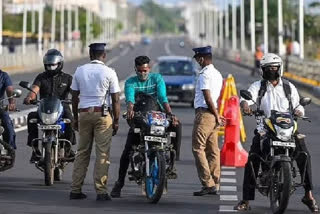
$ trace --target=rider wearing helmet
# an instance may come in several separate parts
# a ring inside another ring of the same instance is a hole
[[[304,108],[299,103],[300,98],[297,90],[295,86],[287,80],[282,78],[283,72],[283,66],[282,59],[275,54],[267,53],[262,57],[260,64],[261,68],[260,70],[263,80],[255,81],[248,89],[252,96],[252,100],[256,102],[261,111],[262,109],[268,118],[271,114],[271,110],[275,110],[281,112],[287,112],[295,108],[294,114],[298,116],[304,116]],[[249,200],[254,200],[255,194],[255,181],[251,173],[254,173],[256,178],[257,176],[260,164],[260,160],[254,157],[249,159],[245,167],[243,186],[243,199],[235,207],[236,210],[245,211],[250,209]],[[303,137],[299,136],[297,131],[296,133],[295,138],[297,152],[301,151],[308,153],[308,158],[305,175],[305,184],[304,182],[305,195],[302,199],[302,202],[314,213],[320,211],[313,196],[311,191],[313,188],[312,184],[311,165],[310,155],[308,151]],[[260,136],[255,129],[255,135],[253,139],[249,154],[255,153],[263,157],[265,153],[265,148],[260,148]],[[252,109],[248,106],[253,104],[253,102],[242,99],[240,104],[242,109],[245,114],[252,114]],[[305,158],[301,157],[296,159],[300,174],[303,175],[305,168],[304,169]],[[254,170],[253,172],[250,164],[250,160],[252,162]]]
[[[31,89],[36,93],[30,92],[24,100],[24,104],[28,105],[32,103],[32,101],[37,99],[36,95],[37,95],[39,91],[40,99],[52,96],[55,96],[62,100],[67,99],[70,92],[70,88],[72,80],[72,76],[63,72],[64,59],[62,55],[59,50],[53,49],[49,49],[43,58],[43,62],[45,71],[39,74],[35,79]],[[30,119],[39,119],[38,112],[30,112],[28,115],[28,140],[27,145],[32,147],[32,140],[38,137],[38,132],[37,125],[30,123]],[[66,124],[65,137],[68,140],[73,144],[75,144],[75,135],[70,124]],[[37,140],[33,146],[36,148],[32,153],[31,157],[30,162],[34,162],[40,159],[36,156],[41,154],[38,148],[38,143]],[[63,105],[64,109],[63,118],[69,118],[72,122],[73,118],[69,105]],[[69,158],[73,158],[74,154],[71,148],[66,148],[66,156],[69,156]]]

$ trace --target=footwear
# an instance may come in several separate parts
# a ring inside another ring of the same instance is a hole
[[[110,194],[112,196],[110,197],[116,198],[120,198],[121,196],[121,190],[123,186],[123,184],[118,181],[116,181],[114,186]]]
[[[200,191],[196,192],[193,193],[194,196],[202,196],[207,194],[216,195],[217,195],[217,191],[215,187],[214,186],[212,187],[203,187]]]
[[[111,201],[112,200],[110,196],[109,197],[108,193],[104,193],[106,194],[97,194],[96,201]]]
[[[75,153],[71,148],[70,150],[65,152],[65,158],[67,162],[73,162],[75,159]]]
[[[87,198],[86,194],[82,193],[83,192],[77,193],[70,192],[70,197],[69,195],[70,200],[74,200],[83,199]]]
[[[251,206],[250,208],[249,203],[248,201],[241,200],[235,207],[234,205],[234,210],[242,211],[246,211],[251,210]]]
[[[319,208],[317,204],[316,205],[316,200],[314,199],[309,199],[305,197],[303,197],[301,201],[307,206],[312,213],[319,213]]]
[[[32,151],[32,154],[30,159],[30,163],[35,163],[35,162],[40,160],[41,154],[40,150],[38,149],[36,149]]]

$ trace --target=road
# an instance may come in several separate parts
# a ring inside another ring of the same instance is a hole
[[[65,170],[63,181],[54,183],[54,186],[48,187],[44,185],[43,174],[29,163],[31,151],[26,145],[27,132],[22,130],[17,133],[17,158],[14,168],[0,174],[0,214],[12,213],[16,214],[25,213],[42,214],[65,213],[75,213],[79,214],[90,213],[210,213],[231,212],[232,207],[242,197],[243,168],[222,168],[221,194],[216,196],[212,195],[200,197],[195,197],[191,194],[201,188],[197,175],[191,148],[191,137],[194,115],[194,110],[187,105],[181,104],[173,104],[173,110],[183,123],[183,133],[181,153],[181,160],[177,163],[178,179],[169,181],[167,194],[162,197],[158,204],[149,204],[141,193],[141,189],[133,182],[128,181],[122,192],[122,198],[100,203],[96,202],[92,176],[93,170],[93,161],[91,161],[83,189],[88,196],[87,200],[75,201],[70,201],[69,197],[72,169],[72,163]],[[153,60],[162,55],[181,55],[192,56],[191,47],[187,43],[185,49],[178,46],[180,39],[174,38],[160,38],[153,40],[150,45],[144,46],[139,44],[132,50],[121,49],[115,48],[107,57],[112,60],[110,66],[115,68],[120,80],[124,80],[133,73],[134,57],[138,55],[149,55]],[[312,124],[301,122],[299,131],[306,134],[308,147],[312,156],[314,189],[316,199],[320,204],[320,173],[316,164],[320,162],[320,145],[317,141],[319,136],[320,118],[319,114],[320,110],[319,106],[313,104],[307,107],[307,115],[313,120]],[[128,127],[125,120],[121,119],[119,133],[113,138],[111,154],[111,163],[109,174],[108,188],[110,192],[117,176],[120,156],[125,143]],[[255,78],[250,77],[250,71],[215,59],[214,64],[225,78],[229,73],[233,74],[237,83],[237,90],[246,89]],[[300,202],[304,191],[300,188],[291,197],[287,212],[292,214],[309,213],[306,207]],[[251,203],[253,210],[247,213],[271,213],[269,207],[269,200],[257,193],[255,201]],[[255,122],[253,118],[245,118],[245,125],[248,137],[248,142],[244,144],[245,149],[249,148]],[[79,64],[87,63],[87,58],[69,63],[65,63],[65,72],[72,73]],[[13,76],[14,83],[22,80],[31,81],[39,71],[35,73],[31,72]],[[125,111],[124,102],[120,110]],[[92,153],[92,160],[96,156]]]

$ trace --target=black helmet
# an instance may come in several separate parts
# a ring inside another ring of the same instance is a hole
[[[45,70],[51,74],[56,74],[62,71],[64,59],[61,53],[61,52],[56,49],[49,49],[45,55],[44,54],[43,61]]]

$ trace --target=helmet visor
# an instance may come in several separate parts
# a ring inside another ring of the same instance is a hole
[[[50,64],[48,65],[58,64],[58,63],[63,61],[63,57],[58,55],[45,55],[43,61],[44,64]]]

